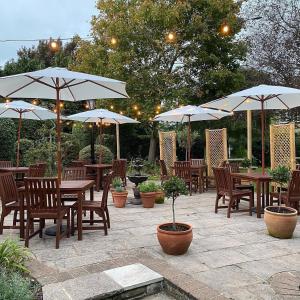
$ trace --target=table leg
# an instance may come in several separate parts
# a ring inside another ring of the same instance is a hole
[[[93,225],[94,223],[94,212],[92,211],[90,211],[90,225]],[[94,201],[94,190],[92,186],[90,189],[90,201]]]
[[[264,183],[266,184],[266,205],[269,206],[270,205],[269,196],[270,196],[269,193],[269,182]]]
[[[79,192],[78,195],[78,203],[77,220],[77,224],[78,236],[78,240],[82,240],[82,202],[83,196],[82,192]]]
[[[259,185],[261,185],[260,181],[256,181],[256,185],[257,197],[257,204],[256,208],[257,212],[257,218],[261,218],[261,193],[260,189],[261,191],[261,186]]]
[[[206,178],[206,187],[205,189],[207,192],[208,188],[208,169],[206,166],[205,172],[206,176],[205,174]]]
[[[25,235],[25,229],[24,231],[25,227],[24,214],[24,195],[23,192],[20,196],[20,209],[19,213],[20,221],[20,239],[24,239]]]
[[[96,171],[96,191],[99,192],[100,190],[100,171],[98,168]]]

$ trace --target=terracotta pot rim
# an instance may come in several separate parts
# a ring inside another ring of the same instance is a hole
[[[182,235],[190,233],[192,230],[192,225],[185,223],[179,222],[175,222],[175,224],[186,226],[188,227],[188,229],[184,231],[170,231],[159,228],[162,226],[170,225],[174,224],[171,222],[167,222],[169,223],[164,223],[160,224],[157,226],[157,230],[158,232],[170,235]]]
[[[276,208],[279,206],[267,206],[266,208],[265,206],[264,212],[272,215],[286,217],[290,217],[298,214],[297,210],[291,207],[284,207],[289,210],[290,210],[290,213],[282,213],[270,211],[267,209],[271,207],[276,207]]]
[[[156,194],[158,192],[145,192],[147,193],[143,192],[140,192],[141,196],[142,195],[148,196],[146,195],[151,196],[152,196]]]

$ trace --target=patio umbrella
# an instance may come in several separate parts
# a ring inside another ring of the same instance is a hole
[[[77,101],[104,98],[127,98],[128,96],[125,89],[125,83],[117,80],[84,73],[70,71],[65,68],[54,67],[41,70],[4,77],[0,77],[0,96],[7,98],[29,98],[52,99],[56,100],[57,118],[56,117],[57,139],[57,168],[59,181],[61,179],[61,138],[60,115],[60,101]]]
[[[18,119],[18,129],[17,152],[17,156],[16,163],[17,167],[19,166],[20,154],[20,139],[21,133],[22,119],[41,120],[54,119],[56,118],[56,114],[49,110],[45,108],[41,107],[22,101],[12,101],[14,102],[2,103],[0,105],[0,118],[14,118]]]
[[[100,148],[100,154],[99,161],[101,164],[102,160],[102,151],[101,153],[102,138],[103,134],[102,133],[102,127],[103,123],[110,124],[116,124],[116,125],[128,123],[139,123],[139,122],[135,120],[120,114],[115,113],[105,109],[93,109],[95,110],[91,110],[76,114],[66,117],[70,120],[84,122],[100,123],[100,134],[99,138]],[[120,142],[119,141],[119,135],[117,131],[117,149],[119,149]]]
[[[188,122],[188,135],[187,139],[188,151],[188,160],[190,160],[191,144],[191,122],[197,121],[212,120],[218,120],[225,116],[231,115],[230,113],[218,110],[203,108],[200,106],[187,105],[182,107],[165,112],[155,116],[154,121],[175,122],[182,122],[180,123]]]
[[[276,109],[290,109],[296,107],[300,105],[300,90],[298,89],[280,86],[263,85],[259,85],[230,95],[207,103],[201,106],[208,108],[220,109],[232,112],[234,111],[257,110],[261,110],[261,125],[262,143],[261,147],[262,151],[262,171],[264,174],[265,166],[265,155],[264,150],[265,144],[265,136],[264,132],[265,122],[265,110]]]

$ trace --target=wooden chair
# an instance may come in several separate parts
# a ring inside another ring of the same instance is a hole
[[[28,247],[30,238],[39,233],[39,237],[42,238],[43,233],[43,229],[45,226],[45,219],[56,220],[56,249],[58,249],[60,239],[66,234],[68,238],[70,234],[70,209],[61,205],[59,183],[57,178],[24,178],[25,186],[25,192],[26,202],[28,205],[28,209],[26,229],[25,240],[25,246]],[[39,229],[30,233],[30,230],[33,226],[35,219],[39,219]],[[62,220],[66,217],[67,221],[67,228],[65,233],[61,233]]]
[[[249,212],[250,217],[252,214],[252,209],[254,201],[254,196],[253,191],[249,190],[241,190],[235,189],[233,185],[233,181],[228,168],[213,168],[216,184],[217,193],[216,197],[215,208],[215,213],[217,213],[219,208],[227,208],[227,217],[229,218],[232,211],[232,208],[236,208],[236,211],[245,212],[243,211]],[[240,200],[244,200],[245,197],[249,197],[249,209],[238,210],[238,204]],[[228,206],[223,205],[219,206],[219,200],[224,197],[228,202]]]
[[[200,192],[202,192],[208,189],[207,182],[208,182],[207,173],[207,171],[204,175],[203,170],[199,169],[200,170],[195,170],[192,172],[192,176],[194,176],[198,178],[198,184]],[[205,161],[205,159],[191,159],[191,165],[197,167],[197,166],[201,167],[202,166],[206,166]]]
[[[167,180],[169,179],[169,177],[165,161],[163,160],[159,160],[160,168],[160,173],[161,183],[162,183]]]
[[[17,219],[16,221],[17,213],[21,209],[25,209],[25,207],[22,208],[20,205],[20,196],[18,192],[15,180],[13,173],[9,172],[1,172],[0,175],[0,196],[1,200],[2,208],[0,223],[0,234],[4,233],[3,232],[3,229],[16,229],[20,228],[20,227],[16,225]],[[4,226],[4,221],[5,217],[11,213],[12,211],[17,212],[14,214],[13,225],[11,226]]]
[[[192,188],[194,183],[195,188],[196,192],[198,188],[198,182],[197,178],[193,178],[192,173],[191,166],[191,162],[189,161],[175,161],[174,164],[175,175],[185,181],[186,185],[189,187],[190,195],[192,195]]]
[[[298,214],[300,214],[299,210],[300,194],[300,170],[294,170],[292,173],[292,177],[288,185],[288,187],[287,192],[283,192],[281,195],[282,202],[287,206],[289,206],[295,208],[298,212]],[[274,201],[275,202],[279,203],[279,192],[271,192],[270,195],[270,205],[274,205]]]
[[[64,168],[63,176],[63,180],[69,181],[72,180],[85,180],[86,178],[86,168],[84,167],[66,167],[68,168]],[[77,194],[61,194],[61,201],[65,207],[66,202],[73,202],[78,200],[78,198]]]
[[[110,228],[110,219],[107,204],[108,193],[109,191],[113,176],[113,172],[111,172],[105,176],[103,192],[101,201],[82,201],[82,210],[94,212],[100,217],[100,220],[84,220],[81,222],[90,224],[99,223],[103,223],[103,226],[83,226],[82,229],[85,230],[92,230],[103,229],[106,236],[107,234],[107,228]],[[71,231],[73,235],[75,231],[75,216],[78,212],[78,204],[77,202],[73,204],[71,211],[71,226],[72,230]]]
[[[0,168],[6,168],[13,167],[13,165],[12,161],[0,161]]]
[[[117,160],[113,160],[112,165],[112,170],[114,175],[112,176],[121,178],[122,181],[124,186],[128,185],[127,184],[126,176],[127,160],[125,159],[121,159]]]

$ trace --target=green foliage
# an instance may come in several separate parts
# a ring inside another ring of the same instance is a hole
[[[113,158],[113,155],[109,148],[106,147],[102,145],[101,147],[102,155],[102,162],[105,163],[111,163]],[[90,160],[91,152],[91,148],[89,144],[88,146],[87,146],[80,150],[79,155],[79,159],[84,160]],[[100,151],[100,145],[95,145],[95,151],[97,159],[99,159]]]
[[[112,184],[113,188],[115,188],[115,189],[119,187],[122,187],[123,183],[120,177],[115,177],[114,179],[113,177]]]
[[[73,127],[72,128],[72,136],[78,141],[80,149],[81,149],[89,145],[91,140],[91,129],[89,128],[87,128],[80,123],[74,123]]]
[[[116,192],[123,192],[124,190],[125,189],[121,186],[117,186],[115,189]]]
[[[249,168],[251,165],[251,160],[247,158],[244,158],[242,162],[240,163],[241,167],[245,168]]]
[[[4,268],[0,267],[0,300],[32,300],[36,298],[36,294],[39,287],[38,285],[33,283],[28,277],[24,277],[21,273],[17,272],[12,272]]]
[[[187,124],[181,130],[177,131],[176,132],[177,140],[179,147],[186,150],[188,146],[187,144],[188,132]],[[192,147],[200,136],[200,133],[196,131],[192,131],[191,134],[191,147]]]
[[[164,191],[167,198],[171,198],[175,200],[179,195],[186,195],[188,192],[185,182],[181,179],[176,176],[172,176],[169,180],[165,181],[162,185],[163,191]]]
[[[143,193],[156,192],[158,189],[157,184],[156,186],[155,182],[147,182],[147,181],[142,183],[137,187],[139,187],[139,191]]]
[[[281,186],[286,183],[289,182],[291,174],[291,172],[289,168],[285,166],[279,165],[279,166],[270,171],[270,175],[271,175],[273,180],[278,183],[281,185],[279,186]]]
[[[80,150],[80,146],[79,142],[73,134],[63,133],[62,136],[62,141],[61,145],[62,153],[62,161],[65,166],[69,165],[70,164],[72,160],[74,160],[78,159],[79,152]]]
[[[26,248],[22,246],[21,246],[15,241],[10,239],[9,239],[4,240],[0,245],[0,267],[5,268],[10,271],[16,271],[27,272],[27,267],[26,269],[25,263],[30,259],[31,255],[30,251]]]
[[[34,147],[34,143],[33,141],[26,138],[22,138],[24,139],[20,139],[20,166],[26,166],[26,161],[24,160],[24,156],[26,152],[28,152],[32,148]],[[17,141],[15,144],[15,149],[17,149]]]
[[[0,139],[1,143],[0,148],[0,160],[13,160],[15,157],[15,150],[16,132],[17,130],[14,122],[10,119],[0,119],[0,129],[1,127],[0,134]]]

